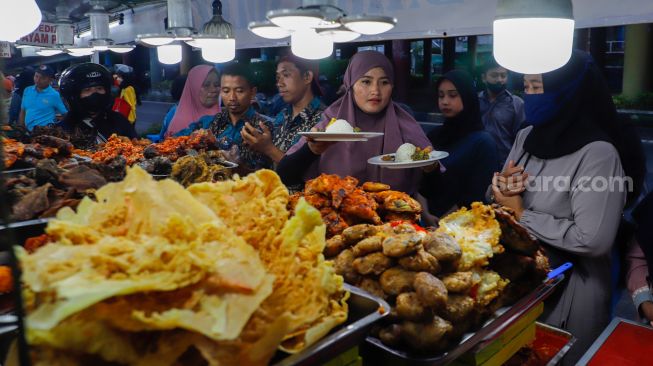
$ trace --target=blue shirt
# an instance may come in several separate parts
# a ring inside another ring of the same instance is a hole
[[[41,91],[37,91],[35,84],[25,89],[22,100],[21,109],[25,110],[25,125],[30,132],[35,127],[48,125],[56,122],[55,115],[58,111],[61,115],[68,113],[59,93],[50,86]]]
[[[497,146],[497,150],[499,157],[499,169],[503,168],[503,164],[508,156],[516,137],[517,133],[522,127],[525,117],[523,100],[517,96],[513,95],[505,90],[498,95],[494,101],[490,101],[486,91],[479,92],[480,110],[484,127],[492,136]]]

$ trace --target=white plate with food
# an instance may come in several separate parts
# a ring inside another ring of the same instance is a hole
[[[429,147],[422,149],[415,146],[409,143],[407,143],[400,146],[396,153],[376,156],[368,159],[368,163],[390,169],[404,169],[421,167],[433,164],[437,161],[445,158],[449,156],[448,152],[441,151],[434,151]]]
[[[366,141],[371,138],[379,137],[385,134],[381,132],[363,132],[352,126],[345,120],[332,118],[324,131],[319,131],[301,132],[298,134],[313,139],[316,141],[329,141],[336,142],[359,141]]]

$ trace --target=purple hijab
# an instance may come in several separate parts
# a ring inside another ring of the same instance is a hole
[[[411,143],[421,148],[432,145],[424,132],[412,116],[395,103],[391,101],[385,110],[375,115],[365,113],[355,106],[353,84],[371,69],[379,67],[384,70],[390,81],[394,83],[394,72],[390,61],[381,53],[374,51],[361,51],[353,56],[344,75],[345,94],[325,110],[322,121],[315,126],[319,128],[325,128],[331,118],[345,119],[353,126],[367,132],[384,132],[384,137],[371,139],[366,142],[339,142],[328,148],[308,170],[305,179],[311,179],[322,173],[352,176],[363,182],[368,181],[381,182],[389,185],[394,189],[412,194],[417,191],[421,173],[419,169],[411,169],[391,170],[368,164],[367,159],[382,154],[394,153],[402,143]],[[299,142],[289,149],[288,154],[292,154],[307,142],[303,137]]]

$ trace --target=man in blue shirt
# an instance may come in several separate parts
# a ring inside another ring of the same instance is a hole
[[[491,134],[496,143],[499,159],[500,169],[502,169],[505,161],[508,156],[518,132],[522,127],[525,117],[523,100],[517,96],[509,92],[506,88],[508,77],[508,70],[499,65],[492,57],[490,60],[483,65],[482,81],[486,84],[486,89],[479,94],[480,109],[485,130]]]
[[[19,125],[24,125],[30,131],[37,126],[43,126],[54,123],[61,119],[63,115],[68,112],[58,92],[51,87],[55,73],[53,69],[46,65],[42,65],[35,71],[34,78],[35,85],[26,88],[23,95],[19,120]]]
[[[257,170],[272,167],[272,161],[264,154],[252,150],[243,136],[246,131],[246,124],[249,124],[256,135],[269,134],[274,129],[273,121],[269,118],[256,112],[252,105],[252,101],[256,93],[257,89],[254,85],[252,72],[245,66],[240,64],[228,64],[221,72],[221,80],[220,95],[225,108],[214,116],[209,115],[201,117],[198,121],[191,123],[188,128],[178,132],[175,136],[186,136],[199,129],[209,129],[216,136],[218,148],[230,152],[230,158],[240,165],[237,173],[244,175]]]

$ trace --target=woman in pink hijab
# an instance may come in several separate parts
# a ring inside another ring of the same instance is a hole
[[[219,99],[220,79],[217,71],[213,66],[207,65],[199,65],[192,68],[189,73],[178,107],[167,131],[165,136],[172,136],[177,132],[186,128],[193,122],[198,120],[205,115],[214,115],[220,112]]]
[[[416,192],[419,184],[421,173],[419,169],[388,170],[367,163],[368,159],[381,154],[394,153],[401,144],[410,143],[423,148],[432,145],[425,134],[413,117],[391,99],[394,80],[394,72],[391,63],[383,54],[373,51],[363,51],[354,55],[345,73],[344,82],[346,93],[325,110],[323,120],[315,127],[324,129],[331,118],[344,119],[352,125],[366,132],[384,132],[384,137],[371,139],[366,142],[347,142],[329,143],[309,141],[303,138],[289,150],[279,164],[277,170],[285,184],[293,186],[315,177],[322,173],[352,176],[362,182],[369,181],[381,182],[389,185],[394,189],[412,194]]]

